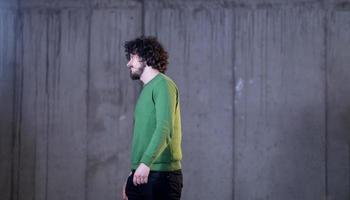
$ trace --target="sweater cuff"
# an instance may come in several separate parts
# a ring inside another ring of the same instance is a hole
[[[152,161],[152,157],[145,154],[144,154],[140,162],[143,163],[149,167],[151,166]]]

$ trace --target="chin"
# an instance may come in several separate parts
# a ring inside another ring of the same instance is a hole
[[[134,74],[130,72],[130,78],[133,80],[139,80],[140,78],[141,77],[137,74]]]

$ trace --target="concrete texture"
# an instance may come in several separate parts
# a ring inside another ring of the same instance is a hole
[[[233,79],[233,11],[220,7],[199,7],[194,4],[186,4],[181,7],[162,7],[165,5],[154,3],[146,3],[145,8],[145,35],[156,35],[169,51],[170,55],[170,62],[168,74],[175,80],[179,87],[181,100],[183,136],[184,199],[232,199],[233,162],[232,157],[233,145],[233,94],[234,90]]]
[[[133,113],[134,107],[139,90],[138,84],[130,79],[123,47],[124,41],[129,40],[141,34],[141,5],[127,9],[123,8],[107,10],[93,10],[91,17],[91,25],[89,69],[89,77],[88,81],[89,87],[88,119],[87,156],[87,187],[86,189],[87,199],[119,199],[121,193],[121,189],[130,171],[130,156],[133,119]]]
[[[282,199],[286,200],[299,199],[321,199],[325,197],[325,95],[325,79],[323,18],[324,13],[318,6],[304,7],[290,7],[266,9],[248,10],[240,9],[236,11],[235,38],[235,48],[236,52],[235,73],[236,87],[235,106],[236,110],[235,121],[235,139],[234,148],[236,165],[235,166],[235,199]]]
[[[0,0],[0,8],[2,9],[6,9],[8,10],[13,9],[17,9],[19,4],[18,5],[18,0]]]
[[[346,10],[347,9],[339,8],[331,13],[328,20],[329,28],[327,32],[327,42],[328,46],[327,51],[327,79],[328,77],[327,86],[328,87],[327,98],[327,157],[328,191],[330,199],[349,199],[350,197],[349,191],[350,185],[350,101],[350,87],[349,89],[350,64],[349,50],[350,44],[350,9]]]
[[[18,45],[22,50],[18,56],[20,64],[18,69],[21,75],[17,80],[22,83],[18,94],[22,97],[20,101],[21,112],[20,116],[19,157],[19,165],[16,172],[19,174],[15,196],[19,199],[85,199],[85,193],[86,166],[87,110],[87,68],[89,28],[86,11],[67,10],[57,11],[35,10],[26,10],[21,12],[19,23],[22,29],[22,33],[19,39]]]
[[[130,16],[131,11],[139,11],[135,8],[127,10],[123,9],[102,11],[71,8],[59,10],[33,9],[22,10],[19,22],[22,28],[22,34],[18,45],[22,50],[19,55],[21,64],[18,69],[21,75],[17,80],[23,85],[18,94],[22,97],[20,104],[21,110],[20,123],[21,134],[20,139],[19,166],[16,171],[19,175],[15,196],[19,199],[114,199],[119,197],[123,182],[129,172],[129,143],[131,139],[132,111],[137,92],[137,84],[132,84],[126,69],[126,62],[122,46],[123,41],[140,34],[139,16]]]
[[[0,143],[0,199],[9,199],[11,195],[11,183],[12,169],[13,147],[12,149],[13,141],[13,117],[14,95],[15,87],[14,89],[15,49],[15,24],[16,12],[12,10],[4,9],[0,7],[0,103]]]
[[[350,5],[348,1],[331,0],[327,1],[252,0],[248,1],[182,1],[157,0],[147,1],[101,0],[23,0],[19,2],[0,0],[0,112],[0,200],[50,200],[119,199],[122,186],[129,172],[130,148],[134,105],[140,90],[140,85],[130,80],[123,49],[123,42],[143,34],[157,36],[171,55],[167,74],[175,80],[179,88],[182,109],[184,190],[183,200],[227,199],[248,200],[260,199],[273,200],[289,200],[350,199],[350,190],[349,87],[349,57]]]

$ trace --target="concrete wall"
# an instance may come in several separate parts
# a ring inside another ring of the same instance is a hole
[[[14,106],[15,80],[15,26],[17,11],[17,2],[15,1],[10,2],[0,1],[0,103],[0,168],[0,199],[11,199],[11,194],[12,176],[14,148],[13,148],[14,114],[13,108]]]
[[[183,161],[184,173],[184,199],[231,199],[233,184],[233,111],[234,86],[233,49],[233,11],[212,3],[208,5],[188,2],[174,5],[169,3],[146,2],[145,7],[145,35],[156,35],[170,51],[170,61],[169,74],[177,82],[181,96],[184,157]]]
[[[17,81],[22,83],[17,95],[21,97],[19,104],[21,112],[18,119],[20,132],[18,134],[19,142],[18,165],[15,169],[19,177],[15,181],[15,198],[25,200],[36,199],[118,199],[122,186],[128,174],[130,166],[129,162],[133,104],[137,94],[137,85],[133,84],[129,77],[122,45],[124,41],[141,34],[140,17],[132,12],[140,13],[140,3],[120,5],[112,8],[97,5],[93,6],[82,2],[71,2],[53,1],[49,3],[44,1],[21,2],[18,23],[21,28],[20,35],[17,39],[18,55],[18,74]]]
[[[316,5],[297,5],[293,7],[286,6],[256,9],[241,9],[236,12],[236,49],[236,90],[235,141],[234,145],[236,158],[235,173],[235,198],[240,199],[323,199],[326,193],[325,170],[325,132],[325,86],[324,39],[323,24],[324,12]]]
[[[350,100],[350,79],[349,81],[350,73],[350,4],[338,4],[330,14],[327,19],[329,26],[326,33],[327,33],[327,55],[326,59],[327,67],[327,96],[326,100],[327,128],[327,132],[326,136],[327,142],[327,183],[329,194],[332,199],[350,199],[350,183]]]
[[[327,1],[252,0],[246,1],[188,1],[152,0],[148,1],[74,0],[30,0],[13,2],[2,0],[0,4],[0,92],[1,96],[0,147],[0,197],[5,200],[70,199],[75,200],[92,199],[119,199],[122,185],[128,173],[134,104],[140,90],[140,85],[130,80],[123,51],[123,42],[143,34],[157,36],[171,55],[168,73],[179,86],[182,109],[184,190],[183,199],[293,200],[350,199],[350,95],[349,78],[350,26],[350,4],[339,0]]]

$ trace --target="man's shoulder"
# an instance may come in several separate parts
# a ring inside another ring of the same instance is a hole
[[[157,83],[160,84],[167,85],[175,87],[177,90],[177,86],[175,82],[175,81],[168,76],[162,73],[161,76],[161,78],[159,82]]]
[[[158,94],[156,93],[167,91],[166,93],[173,94],[178,94],[179,91],[178,88],[173,80],[169,77],[164,74],[161,74],[159,78],[154,84],[152,89],[153,93],[152,91],[153,94]]]

